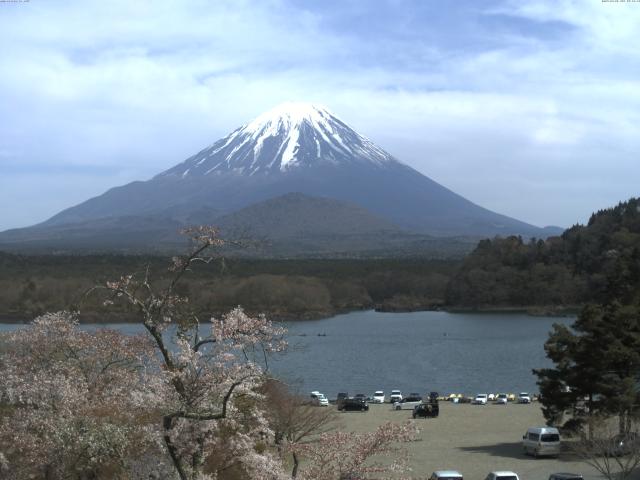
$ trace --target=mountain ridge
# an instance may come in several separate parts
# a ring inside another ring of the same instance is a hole
[[[140,217],[145,224],[152,223],[161,230],[161,225],[185,224],[196,218],[215,220],[261,202],[295,192],[309,196],[334,200],[354,205],[406,232],[439,237],[469,237],[521,235],[525,237],[544,237],[560,233],[558,228],[543,229],[489,210],[470,201],[403,163],[354,130],[324,108],[305,104],[285,104],[265,113],[182,162],[146,181],[138,181],[110,189],[101,195],[64,210],[45,221],[32,227],[0,233],[0,247],[8,242],[30,241],[34,236],[44,243],[47,229],[54,236],[65,230],[64,225],[74,225],[74,245],[81,236],[82,224],[88,229],[111,223],[123,228],[121,234],[126,239],[126,224],[135,225],[134,218]],[[336,215],[344,213],[343,207],[335,204]],[[173,232],[167,231],[159,237],[173,238]]]

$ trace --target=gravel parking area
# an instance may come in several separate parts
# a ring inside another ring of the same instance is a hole
[[[551,473],[560,472],[581,473],[587,480],[593,480],[602,478],[594,469],[566,451],[558,458],[535,458],[523,455],[521,443],[522,436],[528,427],[545,425],[539,404],[535,403],[529,404],[487,405],[455,404],[440,401],[440,417],[433,419],[415,419],[421,431],[417,441],[408,446],[414,476],[427,478],[435,469],[456,469],[468,480],[483,480],[491,470],[511,470],[517,473],[521,480],[547,480]],[[344,412],[339,414],[341,429],[353,431],[370,431],[386,421],[402,422],[411,419],[411,411],[392,411],[390,404],[370,405],[370,412]],[[637,471],[633,479],[640,478]]]

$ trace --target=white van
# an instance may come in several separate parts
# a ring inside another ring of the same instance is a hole
[[[525,454],[530,454],[535,457],[542,456],[558,456],[560,453],[560,435],[557,428],[549,427],[530,427],[523,437],[523,449]]]

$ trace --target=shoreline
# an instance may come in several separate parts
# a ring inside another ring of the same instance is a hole
[[[321,320],[348,313],[366,311],[373,311],[381,313],[407,313],[437,311],[455,314],[506,314],[510,313],[519,314],[525,314],[532,317],[537,317],[541,316],[563,318],[575,316],[580,312],[581,306],[529,306],[493,307],[489,306],[473,307],[448,306],[434,304],[418,306],[392,306],[376,305],[368,308],[338,309],[334,311],[308,312],[302,315],[292,313],[274,312],[265,314],[276,322],[299,322]],[[117,313],[99,314],[94,312],[80,315],[80,324],[116,324],[139,323],[134,314],[128,313]],[[37,315],[31,316],[12,314],[0,314],[0,324],[29,324]],[[215,312],[214,314],[205,316],[205,318],[221,316],[221,312]]]

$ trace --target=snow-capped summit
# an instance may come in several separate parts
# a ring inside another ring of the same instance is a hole
[[[178,165],[164,172],[158,176],[200,176],[231,172],[248,175],[284,172],[300,167],[347,164],[351,165],[364,164],[379,167],[392,163],[399,163],[396,159],[369,140],[355,131],[324,107],[307,103],[287,102],[276,107],[237,129],[227,136]]]
[[[63,211],[39,225],[0,234],[0,245],[60,245],[96,248],[118,244],[127,247],[176,242],[176,231],[189,224],[214,224],[241,231],[251,231],[259,237],[280,238],[286,233],[291,243],[281,251],[287,254],[307,249],[309,254],[330,249],[334,252],[372,250],[376,255],[387,248],[421,253],[433,240],[422,236],[505,236],[514,234],[541,238],[553,233],[480,207],[396,159],[355,131],[323,107],[300,103],[286,103],[266,112],[204,150],[149,180],[134,182],[118,187]]]

